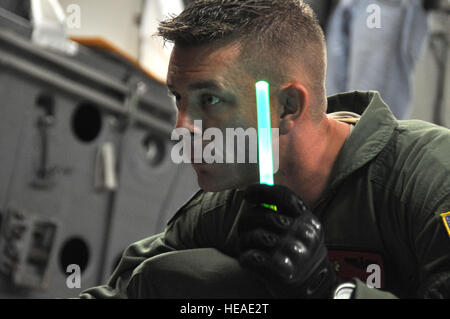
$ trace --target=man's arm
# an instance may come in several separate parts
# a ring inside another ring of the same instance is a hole
[[[445,213],[450,212],[450,192],[440,202],[429,217],[425,219],[415,227],[415,241],[416,255],[419,265],[419,277],[420,287],[418,293],[418,297],[423,298],[450,298],[450,232],[447,227],[450,227],[450,220],[442,217]]]
[[[447,194],[430,214],[421,213],[416,215],[411,215],[411,219],[408,223],[410,226],[409,233],[412,234],[414,251],[417,262],[417,274],[418,288],[413,294],[418,298],[434,299],[435,298],[446,299],[450,298],[450,235],[445,226],[445,222],[441,215],[446,212],[450,212],[450,194]],[[353,278],[355,286],[352,296],[353,299],[390,299],[398,297],[389,292],[375,288],[371,288],[364,282],[356,278]]]
[[[132,276],[134,271],[141,263],[150,258],[160,254],[174,250],[175,249],[164,242],[164,233],[161,233],[142,240],[132,244],[125,251],[117,267],[111,277],[105,285],[90,288],[82,292],[79,297],[85,299],[113,299],[128,298],[127,291],[128,284]]]
[[[420,121],[405,121],[401,124],[395,139],[396,143],[394,148],[390,148],[390,155],[380,157],[381,165],[376,166],[380,176],[388,176],[379,179],[377,183],[382,195],[378,196],[376,203],[377,219],[380,223],[379,230],[385,244],[386,253],[395,269],[394,277],[396,283],[392,291],[396,294],[410,298],[431,298],[430,290],[437,290],[445,291],[445,284],[450,276],[450,238],[441,215],[450,210],[450,130]],[[369,288],[362,283],[356,287],[355,298],[367,298],[372,293],[383,293],[382,291]],[[450,294],[446,293],[446,298],[450,298]]]
[[[198,190],[175,214],[172,219],[168,222],[169,226],[165,232],[151,236],[130,245],[124,252],[115,270],[106,284],[87,289],[78,296],[84,299],[109,299],[128,298],[127,290],[129,283],[135,272],[143,262],[151,258],[164,253],[180,249],[185,249],[191,244],[189,240],[185,239],[187,235],[182,231],[173,230],[170,225],[181,216],[185,216],[187,211],[194,210],[199,206],[199,201],[203,192]],[[196,214],[189,214],[195,219]]]

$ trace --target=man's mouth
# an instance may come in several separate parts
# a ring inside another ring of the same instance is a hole
[[[197,152],[197,154],[196,155],[195,148],[191,149],[190,156],[191,163],[196,164],[205,164],[222,163],[224,160],[224,156],[215,156],[212,154],[208,154],[208,152],[206,152],[206,154],[203,152],[207,146],[211,147],[210,143],[211,143],[209,140],[208,142],[204,142],[201,147],[201,152]],[[221,152],[222,155],[223,150],[220,148],[215,147],[215,152]]]

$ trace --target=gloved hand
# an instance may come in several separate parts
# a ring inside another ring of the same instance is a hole
[[[335,272],[328,258],[327,249],[324,244],[324,237],[321,225],[317,219],[307,208],[300,198],[288,188],[280,185],[272,186],[261,184],[255,184],[248,187],[244,194],[245,206],[238,222],[239,244],[239,260],[242,266],[252,269],[263,277],[269,290],[275,298],[331,298],[333,290],[338,284]],[[262,205],[265,204],[277,206],[276,211]]]

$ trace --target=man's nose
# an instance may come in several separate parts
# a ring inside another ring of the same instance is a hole
[[[195,134],[194,133],[197,129],[195,128],[194,121],[193,117],[184,109],[185,110],[180,110],[178,113],[177,120],[175,126],[175,128],[184,128],[188,129],[191,134]]]

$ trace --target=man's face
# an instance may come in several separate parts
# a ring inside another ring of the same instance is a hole
[[[187,128],[191,133],[202,134],[207,128],[218,128],[222,132],[224,148],[226,144],[226,129],[246,128],[256,128],[256,102],[254,88],[254,80],[238,66],[239,49],[237,45],[230,44],[225,46],[209,45],[199,47],[183,48],[175,46],[170,60],[167,79],[167,84],[170,92],[175,96],[178,112],[176,128]],[[258,181],[258,167],[256,163],[249,163],[247,156],[245,163],[220,163],[195,163],[192,157],[193,167],[197,173],[199,186],[206,191],[220,191],[226,189],[241,187]],[[194,125],[194,121],[201,121],[201,129]],[[211,142],[203,140],[203,147]],[[235,148],[242,148],[242,145],[236,145]],[[245,145],[247,152],[249,145]]]

